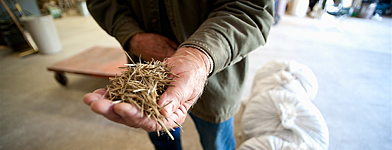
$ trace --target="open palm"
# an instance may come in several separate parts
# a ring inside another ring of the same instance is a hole
[[[163,120],[164,123],[167,128],[173,128],[178,126],[175,122],[182,124],[185,120],[188,111],[202,93],[207,77],[207,73],[209,69],[209,62],[206,55],[198,50],[193,48],[179,48],[173,56],[166,60],[167,64],[173,68],[170,71],[180,76],[180,77],[174,77],[175,82],[171,82],[174,86],[167,89],[160,98],[158,104],[162,106],[170,102],[161,112],[169,121]],[[105,94],[106,90],[104,89],[99,89],[91,93],[89,93],[84,96],[84,102],[91,107],[92,110],[97,113],[102,115],[108,119],[131,127],[142,128],[149,132],[159,130],[163,130],[163,128],[157,124],[156,120],[152,119],[148,119],[145,115],[141,116],[141,111],[136,107],[128,103],[112,104]]]

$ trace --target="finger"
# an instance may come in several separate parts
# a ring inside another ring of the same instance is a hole
[[[178,48],[178,44],[167,37],[160,35],[157,36],[161,37],[161,39],[165,42],[172,48],[176,50]]]
[[[102,89],[98,89],[93,92],[94,93],[101,94],[102,95],[109,96],[109,91],[108,93],[107,89],[101,88]]]
[[[180,89],[178,88],[180,87],[173,88],[175,87],[169,87],[165,92],[160,98],[160,99],[158,103],[161,107],[164,107],[160,112],[163,116],[168,117],[170,117],[173,113],[181,104],[181,98],[178,97],[183,97]]]
[[[162,120],[163,123],[167,129],[174,128],[178,127],[179,125],[180,127],[183,122],[184,122],[186,117],[187,117],[187,111],[182,111],[185,110],[181,105],[180,108],[174,111],[173,115],[172,115],[169,117],[167,117],[167,120],[165,119]],[[159,127],[161,127],[160,125]],[[161,129],[162,131],[162,128]]]
[[[114,104],[112,104],[112,101],[104,99],[100,99],[100,100],[95,101],[91,103],[91,108],[95,113],[100,114],[107,118],[107,119],[111,120],[115,122],[124,124],[126,123],[122,118],[120,115],[116,114],[113,107],[114,107]]]
[[[177,49],[178,48],[178,44],[175,42],[169,39],[168,38],[168,42],[169,46],[173,48],[173,49]]]
[[[162,95],[158,103],[161,106],[165,106],[163,110],[160,112],[166,117],[167,117],[171,116],[173,112],[177,110],[183,103],[194,98],[192,95],[193,91],[194,93],[194,88],[191,84],[191,78],[190,78],[188,73],[185,73],[187,72],[179,74],[181,78],[174,78],[175,82],[170,83],[174,85],[174,86],[168,88]]]
[[[83,98],[84,103],[88,105],[91,105],[91,103],[102,98],[104,94],[105,95],[108,96],[108,93],[106,91],[108,90],[104,89],[98,89],[96,90],[92,93],[90,93],[86,94]]]
[[[114,106],[114,111],[120,116],[121,116],[124,121],[126,121],[129,126],[139,127],[149,132],[155,131],[156,129],[156,121],[152,118],[148,119],[144,114],[142,117],[141,111],[136,107],[130,104],[125,103],[121,103]]]
[[[102,95],[101,94],[93,93],[90,93],[86,94],[83,98],[84,103],[88,105],[91,105],[91,103],[98,100],[102,98]]]

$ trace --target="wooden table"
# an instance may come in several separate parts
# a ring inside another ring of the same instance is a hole
[[[68,81],[64,73],[70,73],[86,75],[90,76],[103,77],[113,77],[117,74],[121,74],[121,69],[117,68],[123,66],[127,63],[127,59],[122,48],[104,47],[100,47],[96,46],[86,50],[78,54],[64,60],[58,62],[48,67],[47,70],[55,72],[55,78],[61,85],[66,85]]]

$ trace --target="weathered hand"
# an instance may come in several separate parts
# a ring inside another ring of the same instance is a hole
[[[181,124],[184,122],[188,111],[191,107],[196,101],[202,93],[206,82],[208,73],[210,69],[210,63],[207,56],[199,50],[194,48],[186,48],[184,47],[177,50],[177,52],[173,56],[166,60],[166,63],[170,66],[174,66],[170,71],[180,76],[179,78],[175,77],[175,82],[170,83],[176,86],[172,87],[169,87],[166,91],[161,97],[158,104],[162,106],[167,103],[171,102],[161,113],[168,118],[171,118],[177,122]]]
[[[173,120],[180,124],[184,122],[187,115],[187,112],[196,101],[199,95],[201,94],[205,84],[210,66],[208,58],[205,54],[198,50],[193,48],[179,48],[173,56],[166,60],[169,66],[173,66],[171,72],[179,75],[179,78],[174,77],[175,82],[172,83],[175,87],[169,87],[159,100],[159,105],[163,106],[169,102],[172,102],[164,108],[161,112],[165,117],[169,118],[169,121],[164,121],[165,126],[169,128],[178,126],[173,121]],[[107,95],[104,96],[106,89],[99,89],[84,96],[84,102],[89,105],[93,111],[104,116],[108,119],[131,127],[142,128],[147,131],[156,131],[157,123],[154,119],[147,119],[145,116],[141,117],[141,111],[136,107],[128,103],[112,104],[112,101],[107,99]],[[163,130],[161,126],[158,126],[158,130]]]
[[[150,33],[137,33],[130,39],[129,43],[129,48],[130,52],[137,56],[142,56],[140,57],[144,60],[149,61],[153,59],[162,61],[166,58],[168,58],[172,56],[175,52],[178,46],[178,44],[164,36],[158,34]]]

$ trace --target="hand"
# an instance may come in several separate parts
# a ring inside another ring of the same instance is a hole
[[[205,84],[210,67],[209,61],[207,56],[199,50],[192,48],[179,48],[173,56],[166,60],[169,66],[173,66],[171,72],[178,74],[181,78],[174,77],[175,82],[171,82],[175,87],[169,87],[159,100],[158,104],[162,106],[170,102],[161,112],[165,117],[169,118],[169,121],[164,121],[165,126],[169,128],[178,126],[172,120],[176,121],[177,123],[182,124],[185,120],[187,113],[190,108],[201,94]],[[112,104],[112,101],[108,100],[106,95],[104,96],[106,89],[99,89],[84,96],[84,102],[89,105],[93,111],[104,116],[108,119],[118,123],[137,128],[142,128],[149,132],[164,129],[160,126],[156,126],[157,122],[153,119],[147,119],[145,116],[141,117],[141,111],[136,107],[130,104],[126,103]]]
[[[130,39],[129,43],[129,48],[130,52],[139,57],[140,55],[143,60],[150,61],[153,59],[162,61],[166,58],[171,57],[175,52],[178,46],[178,44],[164,36],[158,34],[150,33],[137,33]]]

